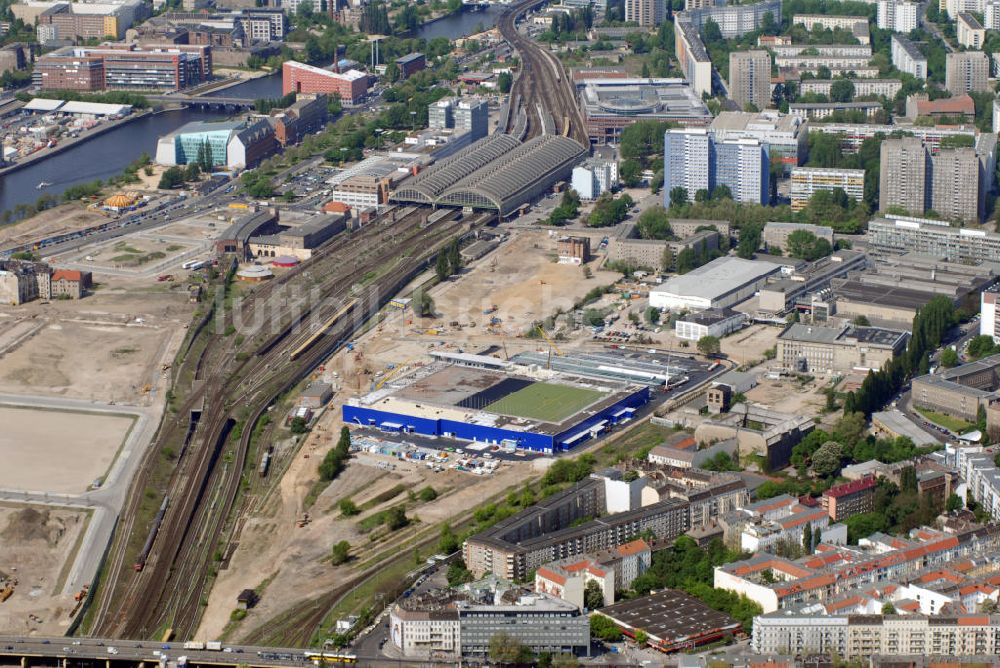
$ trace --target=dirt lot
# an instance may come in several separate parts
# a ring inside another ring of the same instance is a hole
[[[721,352],[729,356],[729,358],[740,364],[762,360],[766,351],[775,347],[778,335],[782,332],[781,328],[761,324],[751,326],[721,339]]]
[[[109,221],[109,218],[99,212],[87,210],[81,203],[73,203],[59,206],[45,211],[20,224],[0,226],[0,248],[18,245],[37,238],[79,229]]]
[[[32,631],[49,635],[64,634],[70,621],[69,614],[74,604],[71,599],[52,607],[44,602],[58,594],[72,555],[76,549],[88,516],[87,512],[60,508],[0,504],[0,583],[5,577],[18,580],[13,595],[0,606],[0,628],[5,633],[25,634]]]
[[[0,392],[23,394],[59,395],[78,398],[125,403],[136,403],[144,392],[145,385],[153,385],[160,374],[159,361],[171,332],[164,328],[66,320],[53,320],[0,358]]]
[[[130,417],[100,414],[27,409],[0,406],[0,424],[5,425],[0,435],[0,450],[4,455],[4,466],[0,468],[0,488],[31,491],[46,491],[56,493],[82,493],[97,478],[104,476],[110,467],[134,420]]]
[[[811,377],[786,376],[778,380],[771,380],[761,373],[758,386],[746,393],[747,399],[752,402],[760,404],[781,412],[796,415],[820,415],[825,405],[826,398],[822,391],[826,384],[808,379]]]

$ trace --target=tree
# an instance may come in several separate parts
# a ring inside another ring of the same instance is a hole
[[[513,80],[511,73],[507,72],[503,72],[499,74],[497,82],[500,92],[504,94],[509,94],[512,86]]]
[[[676,186],[670,189],[669,196],[670,204],[671,208],[682,206],[688,202],[688,192],[683,186]]]
[[[829,97],[832,102],[847,102],[853,99],[855,92],[855,87],[853,83],[850,79],[835,79],[831,85]]]
[[[669,222],[669,218],[665,209],[661,205],[656,205],[646,210],[640,215],[636,225],[640,235],[643,239],[660,240],[667,240],[673,238],[673,234]]]
[[[713,18],[708,18],[703,25],[702,37],[706,45],[708,45],[720,42],[724,40],[721,30],[717,22]]]
[[[948,512],[952,512],[960,510],[964,508],[964,503],[961,497],[953,493],[946,499],[945,510]]]
[[[434,314],[434,302],[431,296],[425,290],[419,289],[413,293],[411,304],[412,311],[419,317],[432,317]]]
[[[438,549],[441,554],[449,555],[457,551],[460,547],[459,541],[452,530],[449,524],[446,523],[442,525],[438,547]]]
[[[577,657],[572,654],[566,653],[561,653],[552,657],[551,664],[552,668],[576,668],[580,665]]]
[[[331,561],[333,565],[340,565],[347,562],[349,559],[350,545],[346,540],[342,540],[333,545],[331,553]]]
[[[761,243],[763,225],[759,223],[753,223],[743,226],[740,230],[740,236],[737,248],[737,254],[740,258],[747,259],[752,259],[754,255],[759,248]]]
[[[621,180],[624,185],[628,187],[637,187],[641,182],[641,173],[642,169],[640,163],[634,159],[626,159],[621,162],[619,171]]]
[[[676,261],[676,270],[678,274],[685,274],[689,272],[697,266],[696,255],[694,251],[690,248],[685,248],[677,254]]]
[[[522,652],[522,646],[520,642],[510,635],[503,633],[498,633],[491,637],[489,645],[489,656],[491,660],[502,665],[507,664],[513,664],[517,662]]]
[[[804,259],[808,261],[812,261],[828,255],[832,253],[832,247],[826,239],[818,239],[815,234],[807,230],[796,230],[789,234],[786,241],[786,249],[788,256]]]
[[[393,531],[403,528],[409,524],[409,520],[406,515],[404,506],[395,506],[386,511],[386,516],[385,523],[388,528]]]
[[[600,614],[592,614],[590,617],[590,625],[591,635],[601,640],[608,642],[616,642],[621,640],[623,635],[620,628],[609,618]]]
[[[351,498],[344,498],[339,503],[339,509],[344,516],[353,516],[359,514],[360,510]]]
[[[807,554],[812,554],[813,538],[812,523],[807,522],[804,527],[802,541],[803,548]]]
[[[836,474],[840,469],[843,456],[842,445],[835,441],[828,441],[821,446],[812,456],[812,470],[817,476],[826,477]]]
[[[308,431],[308,424],[304,417],[295,417],[290,421],[289,428],[293,434],[301,434]]]
[[[584,595],[584,604],[587,609],[594,610],[604,607],[605,604],[603,592],[600,586],[596,580],[589,580],[586,585]]]
[[[417,496],[421,502],[430,502],[434,500],[438,497],[438,493],[432,486],[427,486],[420,490]]]
[[[989,355],[995,354],[1000,351],[1000,346],[995,345],[991,336],[987,335],[979,335],[972,338],[969,343],[966,351],[969,357],[976,360]]]
[[[882,615],[895,615],[897,611],[894,606],[891,602],[887,602],[882,605],[881,612]]]
[[[185,179],[184,171],[180,167],[174,166],[164,171],[158,184],[158,189],[172,189],[184,183]]]
[[[947,368],[951,368],[957,366],[959,363],[958,353],[953,349],[949,347],[944,349],[941,354],[940,359],[941,365]]]
[[[871,324],[869,320],[866,316],[862,315],[857,315],[852,321],[854,325],[859,326],[870,326]]]
[[[448,257],[446,250],[442,248],[438,253],[435,265],[435,273],[439,281],[444,281],[451,275],[450,272]]]
[[[707,335],[700,338],[697,343],[697,348],[703,355],[708,356],[717,355],[720,351],[720,342],[717,336]]]
[[[635,642],[641,646],[645,646],[648,642],[649,638],[648,634],[642,629],[637,629],[634,634]]]
[[[458,238],[456,237],[450,243],[447,250],[447,257],[450,273],[454,275],[459,273],[462,266],[462,262]],[[575,197],[575,191],[569,190],[564,195],[564,200],[571,192]],[[579,204],[579,199],[577,195],[576,203]]]

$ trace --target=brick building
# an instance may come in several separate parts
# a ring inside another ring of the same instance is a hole
[[[286,61],[282,66],[283,86],[283,96],[291,93],[324,94],[338,96],[343,103],[352,105],[360,103],[366,95],[368,84],[368,75],[357,70],[350,70],[344,73],[339,73],[295,61]]]
[[[287,108],[273,113],[269,119],[274,131],[276,140],[283,146],[297,143],[307,134],[318,131],[323,128],[329,117],[327,106],[329,97],[323,94],[316,95],[304,95],[299,97],[296,102]]]
[[[408,78],[417,72],[426,68],[426,59],[423,53],[418,52],[414,52],[396,59],[396,63],[399,69],[400,74],[400,78],[404,79]]]
[[[874,496],[876,481],[874,476],[867,476],[862,479],[834,486],[824,492],[820,499],[822,507],[826,510],[831,521],[839,522],[851,516],[873,510]]]

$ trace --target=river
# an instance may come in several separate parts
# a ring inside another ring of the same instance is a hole
[[[163,112],[134,121],[0,178],[0,214],[21,204],[34,203],[42,193],[58,195],[73,185],[117,175],[144,151],[154,157],[158,137],[166,134],[191,121],[221,119],[222,113],[183,109]],[[413,36],[429,40],[438,37],[454,38],[471,34],[481,25],[486,28],[493,27],[506,7],[502,5],[491,5],[485,9],[454,14],[420,27]],[[211,96],[234,96],[252,98],[276,98],[281,96],[281,74],[277,72],[208,94]],[[35,187],[42,181],[53,184],[41,191]]]
[[[158,137],[171,132],[185,123],[193,121],[219,119],[220,114],[189,109],[169,110],[132,121],[95,138],[75,145],[29,166],[0,177],[0,212],[12,209],[19,204],[34,203],[42,193],[59,195],[70,186],[117,175],[144,152],[154,157]],[[52,184],[41,190],[35,187],[42,181]]]

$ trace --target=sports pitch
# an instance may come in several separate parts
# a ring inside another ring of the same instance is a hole
[[[539,382],[528,386],[486,406],[485,410],[490,412],[554,423],[559,423],[579,412],[604,396],[603,392],[577,387]]]

